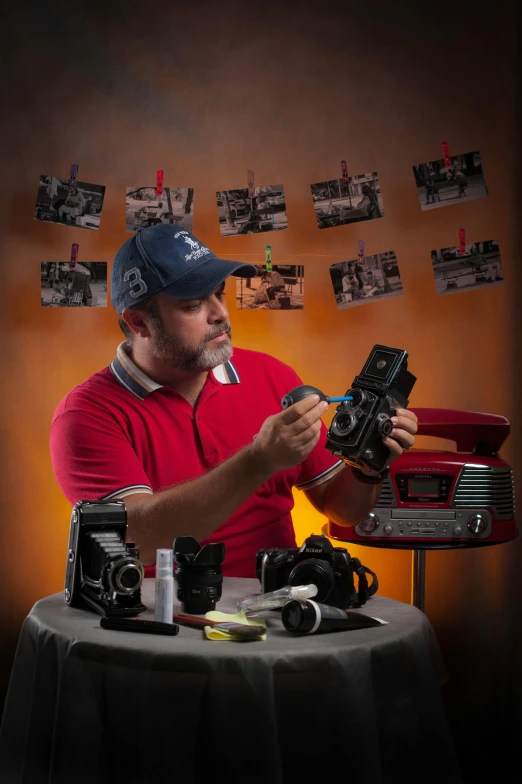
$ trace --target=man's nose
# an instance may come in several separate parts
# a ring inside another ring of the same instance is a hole
[[[211,300],[211,307],[209,310],[209,315],[212,321],[217,321],[226,320],[228,317],[228,311],[225,302],[221,299],[214,295],[212,295]]]

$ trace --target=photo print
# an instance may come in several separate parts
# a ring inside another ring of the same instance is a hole
[[[479,288],[490,285],[497,285],[503,282],[503,275],[498,241],[494,240],[465,244],[465,252],[461,254],[458,246],[443,248],[431,252],[431,257],[435,278],[437,293],[441,295],[464,290]]]
[[[163,188],[161,196],[156,196],[156,187],[144,187],[132,187],[126,189],[126,228],[128,232],[135,232],[140,229],[159,224],[174,224],[192,233],[193,221],[194,188]]]
[[[75,189],[69,189],[69,178],[59,178],[49,175],[41,175],[40,180],[35,211],[35,219],[50,222],[95,230],[99,229],[105,191],[105,186],[77,181]]]
[[[272,265],[272,272],[267,272],[266,264],[256,265],[258,274],[250,278],[236,277],[236,304],[238,309],[264,309],[281,310],[304,309],[304,265]]]
[[[248,188],[216,192],[218,213],[221,236],[226,236],[264,232],[287,229],[288,223],[283,185],[255,186],[253,199],[248,198]]]
[[[402,295],[403,289],[396,255],[394,251],[368,256],[331,265],[329,269],[338,309],[342,309],[367,302],[376,298],[382,299]]]
[[[68,262],[52,262],[41,262],[41,306],[46,307],[107,307],[107,262],[76,262],[73,268]]]
[[[456,156],[450,156],[451,166],[447,168],[443,158],[413,166],[420,204],[423,211],[485,196],[488,194],[482,168],[480,152],[472,152]]]
[[[311,184],[312,197],[318,226],[321,229],[383,217],[384,211],[380,185],[377,172],[349,177],[347,185],[341,179]]]

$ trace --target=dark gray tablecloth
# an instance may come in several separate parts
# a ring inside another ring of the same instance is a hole
[[[345,780],[351,784],[410,784],[460,784],[461,780],[438,687],[445,675],[435,637],[427,616],[412,606],[375,595],[360,611],[390,622],[377,628],[295,637],[284,630],[277,614],[269,615],[267,641],[243,643],[207,640],[201,631],[183,627],[176,638],[102,630],[98,615],[66,606],[61,592],[37,602],[24,622],[13,667],[0,734],[0,784],[161,784],[168,782],[183,784],[216,781],[281,783]],[[217,610],[235,612],[237,599],[260,592],[258,581],[225,577],[222,597]],[[142,599],[149,609],[142,617],[153,618],[154,580],[145,580]]]

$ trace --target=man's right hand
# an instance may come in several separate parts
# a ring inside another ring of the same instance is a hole
[[[261,469],[272,473],[293,467],[305,460],[317,443],[319,439],[321,427],[321,417],[328,408],[328,403],[320,400],[318,395],[311,395],[275,415],[268,417],[263,424],[251,447],[251,454],[258,463]]]

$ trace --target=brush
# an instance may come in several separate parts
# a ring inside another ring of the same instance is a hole
[[[242,624],[235,622],[226,622],[210,620],[206,618],[198,616],[183,614],[173,614],[173,621],[178,624],[202,629],[208,626],[242,640],[252,640],[259,639],[262,635],[266,634],[266,627],[262,625]]]

